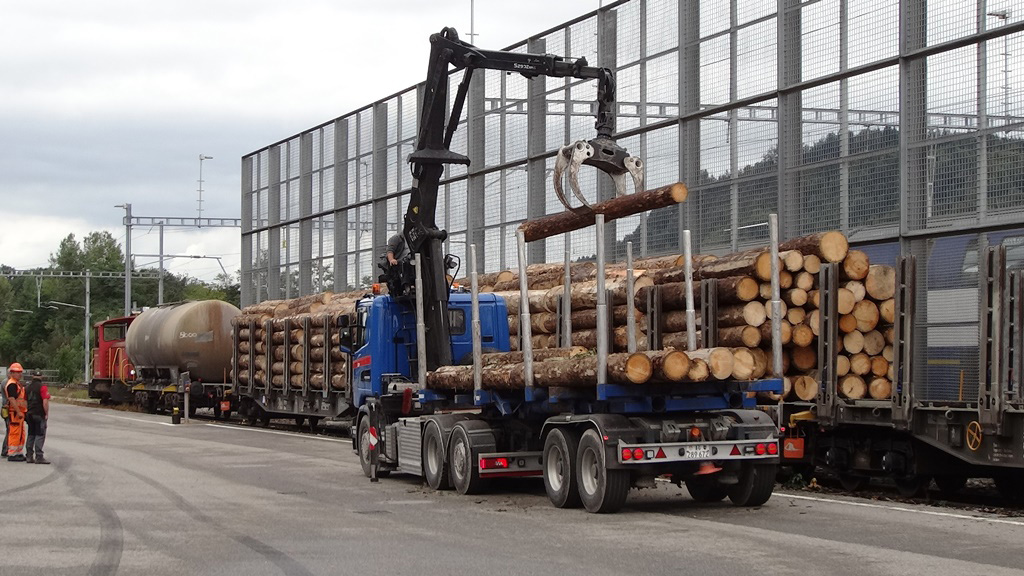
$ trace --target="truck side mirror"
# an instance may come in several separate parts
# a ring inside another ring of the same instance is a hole
[[[341,329],[345,329],[349,328],[350,324],[350,317],[346,314],[338,317],[337,322],[337,326]]]

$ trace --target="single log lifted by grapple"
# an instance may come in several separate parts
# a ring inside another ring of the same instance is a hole
[[[606,222],[640,213],[681,203],[687,199],[688,191],[684,183],[676,183],[667,186],[619,197],[592,205],[590,210],[583,208],[572,211],[567,211],[536,219],[523,222],[519,228],[523,233],[525,241],[530,242],[595,225],[597,213],[604,214]]]

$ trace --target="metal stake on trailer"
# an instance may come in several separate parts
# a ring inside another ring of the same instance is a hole
[[[561,306],[562,324],[562,346],[567,348],[572,346],[571,301],[571,262],[570,233],[565,233],[565,240],[564,269],[564,286]]]
[[[627,317],[627,351],[632,354],[636,352],[637,348],[636,335],[635,337],[636,324],[634,312],[634,275],[632,251],[632,242],[627,242],[626,247],[626,295]]]
[[[471,329],[473,358],[479,359],[482,351],[479,297],[478,291],[477,248],[476,244],[471,244],[469,248],[469,258],[471,289]],[[473,367],[474,397],[478,399],[482,388],[482,369],[480,361],[475,361]]]
[[[689,229],[683,231],[684,255],[685,260],[684,267],[686,291],[686,312],[687,342],[688,350],[692,351],[697,349],[696,338],[695,314],[694,301],[692,290],[693,275],[692,256],[691,233]]]
[[[530,311],[526,272],[527,267],[526,258],[526,245],[524,233],[521,229],[517,229],[517,236],[520,292],[521,350],[523,354],[525,394],[528,400],[532,399],[533,385],[533,361],[532,338]]]
[[[773,376],[780,379],[784,378],[783,371],[781,337],[781,317],[779,251],[778,214],[769,214],[769,225],[771,256],[771,288],[772,292],[771,306],[772,368]],[[786,425],[782,422],[784,406],[783,398],[784,394],[780,394],[777,409],[777,415],[776,422],[779,427]]]
[[[604,214],[598,213],[595,217],[597,252],[597,276],[596,280],[597,290],[597,302],[596,306],[597,324],[597,384],[607,384],[607,358],[609,345],[608,336],[607,292],[605,288],[605,249],[604,242],[605,236],[604,232],[605,218]]]

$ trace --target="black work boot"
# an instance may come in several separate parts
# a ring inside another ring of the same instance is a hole
[[[44,458],[45,457],[40,456],[35,459],[35,464],[39,464],[48,465],[52,463]]]
[[[26,456],[26,462],[31,464],[35,463],[35,457],[31,454]]]

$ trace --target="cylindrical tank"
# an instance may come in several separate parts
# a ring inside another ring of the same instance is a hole
[[[137,369],[176,367],[180,372],[189,371],[192,381],[215,382],[226,382],[231,367],[232,349],[232,334],[231,319],[240,314],[240,310],[231,304],[217,300],[205,300],[180,303],[148,309],[134,319],[128,330],[126,340],[126,352]]]

